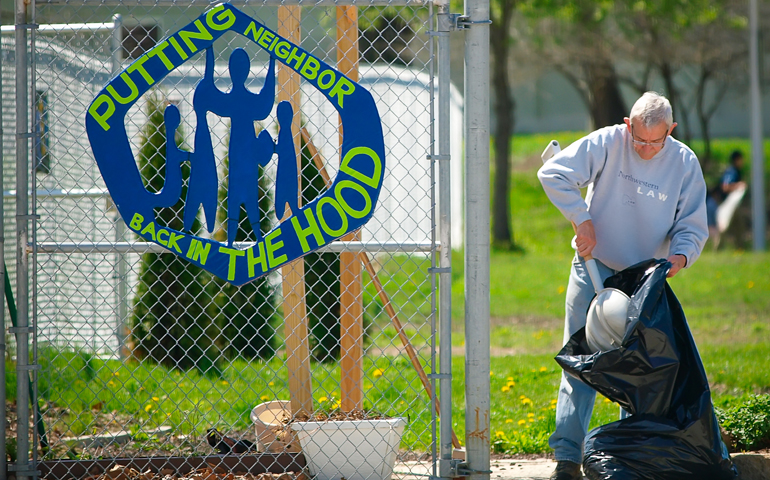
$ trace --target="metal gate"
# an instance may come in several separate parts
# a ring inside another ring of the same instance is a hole
[[[372,219],[360,230],[241,288],[222,281],[135,235],[119,216],[92,155],[84,124],[89,105],[104,84],[138,59],[168,43],[170,36],[212,9],[209,3],[106,1],[17,3],[15,27],[2,27],[2,123],[7,134],[3,140],[4,213],[17,223],[4,222],[5,238],[16,238],[15,247],[4,251],[16,303],[5,354],[17,364],[16,417],[33,419],[17,423],[17,452],[27,452],[10,465],[18,478],[40,475],[51,478],[96,476],[117,463],[127,476],[143,471],[212,474],[235,463],[252,473],[302,471],[323,477],[371,480],[386,477],[395,459],[394,478],[438,476],[438,457],[447,459],[459,444],[451,424],[451,248],[461,237],[461,98],[449,82],[448,3],[372,0],[361,6],[338,1],[297,2],[268,0],[236,4],[237,8],[371,91],[382,119],[387,165],[380,199]],[[158,82],[127,114],[125,129],[147,191],[159,193],[170,170],[163,141],[171,137],[182,151],[195,147],[196,118],[192,103],[197,83],[209,70],[205,54],[174,45],[192,58]],[[277,68],[277,100],[290,100],[296,113],[292,131],[300,159],[301,202],[308,202],[327,189],[339,169],[340,127],[337,115],[299,76]],[[217,164],[218,196],[216,215],[197,214],[190,223],[196,234],[223,242],[230,241],[225,212],[229,164],[229,119],[207,114]],[[269,73],[268,37],[261,49],[237,35],[227,34],[215,42],[213,70],[219,90],[233,88],[227,61],[238,47],[249,53],[248,90],[259,92]],[[271,195],[277,175],[273,159],[260,172],[260,231],[267,232],[280,221]],[[171,104],[180,112],[181,125],[174,133],[165,131],[164,110]],[[275,133],[278,129],[274,111],[255,128]],[[176,205],[166,209],[166,225],[184,220]],[[235,247],[255,241],[244,227],[235,238]],[[333,424],[331,440],[319,435]],[[445,347],[438,367],[438,343]],[[242,211],[239,228],[250,221]]]

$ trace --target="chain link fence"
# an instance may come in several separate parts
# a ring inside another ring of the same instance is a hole
[[[439,117],[451,118],[453,181],[460,181],[461,96],[452,90],[449,112],[439,112],[435,100],[434,10],[430,5],[296,6],[247,3],[236,8],[351,77],[372,93],[383,124],[387,171],[373,218],[360,230],[277,271],[237,287],[135,235],[118,215],[93,157],[83,122],[91,102],[104,85],[145,53],[203,14],[210,5],[169,3],[108,5],[87,2],[36,4],[30,23],[40,25],[29,36],[30,177],[30,259],[28,292],[16,300],[28,303],[33,330],[29,363],[35,365],[31,441],[35,461],[58,465],[49,477],[97,475],[82,465],[103,465],[96,460],[131,459],[138,470],[155,468],[148,459],[173,459],[180,472],[201,467],[195,458],[221,454],[251,454],[272,472],[297,469],[303,451],[309,473],[321,478],[386,478],[395,459],[395,477],[432,475],[437,446],[437,413],[430,374],[436,371],[438,304],[438,167],[435,136]],[[192,103],[197,85],[206,72],[206,53],[201,51],[161,80],[129,110],[124,127],[146,191],[161,195],[175,174],[181,176],[182,199],[189,186],[190,166],[183,162],[179,173],[168,160],[166,139],[173,139],[180,152],[194,149],[201,124]],[[274,193],[277,175],[275,157],[259,170],[259,218],[242,208],[237,223],[227,214],[231,119],[208,112],[206,117],[216,161],[218,188],[216,211],[189,215],[181,202],[156,211],[157,224],[237,246],[252,244],[280,222]],[[278,68],[277,99],[292,100],[295,111],[294,141],[300,160],[301,204],[308,203],[326,190],[338,172],[341,135],[338,113],[311,85],[284,75]],[[223,93],[235,87],[231,57],[238,48],[246,50],[250,64],[245,86],[258,94],[271,74],[266,50],[229,32],[213,43],[215,84]],[[3,131],[15,130],[14,30],[3,27]],[[3,139],[4,216],[14,217],[17,143],[7,132]],[[461,239],[459,183],[452,186],[454,218],[441,220]],[[254,128],[277,136],[276,108]],[[177,108],[181,122],[175,131],[167,131],[169,105]],[[9,336],[6,359],[16,360],[15,342]],[[11,285],[16,285],[17,265],[8,265]],[[16,237],[12,222],[5,223],[5,238]],[[9,241],[5,257],[14,259],[15,251]],[[321,437],[331,427],[331,441]]]

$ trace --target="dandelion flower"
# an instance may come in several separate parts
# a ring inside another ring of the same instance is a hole
[[[507,384],[508,387],[510,388],[514,386],[515,386],[515,382],[513,381],[509,381]]]
[[[116,384],[112,381],[108,381],[107,385],[110,387],[114,387],[115,385]]]
[[[263,401],[265,401],[269,400],[269,396],[265,395],[263,395],[259,398]]]
[[[492,371],[490,371],[490,376],[494,376],[494,372]]]
[[[529,418],[528,421],[532,423],[536,422],[535,421],[535,419],[533,418]]]
[[[506,380],[509,382],[512,382],[514,380],[513,377],[508,376]]]
[[[523,399],[527,397],[524,395],[520,395],[520,396],[519,398],[523,400]]]
[[[318,399],[319,402],[325,402],[329,399],[325,396],[323,396]]]
[[[226,386],[227,384],[228,386],[228,382],[226,380],[222,380],[221,384]]]
[[[153,401],[158,402],[159,400],[159,398],[155,396],[153,396],[152,399]]]
[[[406,404],[405,403],[404,399],[403,401],[402,399],[399,404],[402,405]]]
[[[501,391],[505,393],[506,392],[510,391],[510,387],[506,385],[501,388]]]
[[[383,375],[383,373],[384,373],[382,369],[376,369],[375,371],[374,369],[373,376],[375,378],[377,378]]]
[[[526,415],[529,417],[534,417],[534,413],[531,412]]]
[[[509,418],[510,419],[506,419],[505,422],[506,424],[511,423],[513,423],[513,420]]]
[[[610,399],[606,398],[604,398],[604,403],[611,403]]]
[[[268,383],[268,386],[274,386],[274,381],[273,383],[272,381]]]
[[[547,371],[547,367],[543,366],[541,367],[540,367],[539,371],[541,372],[545,372]]]
[[[747,284],[747,288],[751,289],[752,288],[756,285],[755,284],[753,281],[749,281]]]
[[[523,419],[518,421],[518,425],[521,426],[525,425],[527,423],[525,419],[524,421]]]
[[[116,376],[120,376],[120,372],[114,372],[113,375]]]
[[[496,437],[499,438],[504,438],[505,436],[504,432],[502,431],[496,431],[495,434]]]
[[[557,290],[558,294],[561,294],[565,292],[565,287],[560,285]]]
[[[147,413],[148,412],[153,408],[153,405],[151,404],[147,404],[144,409]]]
[[[532,400],[528,398],[525,398],[521,400],[521,402],[523,405],[532,404]]]
[[[552,404],[556,404],[558,400],[557,399],[553,399],[549,402]]]

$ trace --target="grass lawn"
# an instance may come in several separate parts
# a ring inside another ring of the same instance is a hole
[[[561,346],[566,282],[569,270],[571,227],[546,198],[535,176],[541,150],[550,138],[557,138],[564,146],[581,135],[568,133],[517,137],[513,144],[514,164],[511,197],[515,241],[520,251],[493,251],[491,261],[491,419],[493,448],[499,452],[545,452],[554,421],[554,403],[561,370],[553,359]],[[94,404],[103,410],[123,412],[144,428],[155,425],[173,425],[179,432],[200,434],[209,426],[241,430],[250,430],[249,411],[260,402],[288,397],[285,366],[281,357],[268,362],[234,361],[219,378],[211,378],[192,373],[174,371],[144,363],[103,360],[75,352],[42,352],[41,403],[65,407],[69,411],[52,427],[74,436],[90,430]],[[766,366],[770,353],[770,254],[728,250],[704,253],[695,265],[669,282],[681,302],[701,354],[716,404],[728,404],[746,393],[770,392],[770,370]],[[405,354],[393,356],[400,342],[371,285],[365,276],[367,312],[374,322],[369,336],[373,346],[364,366],[366,407],[390,415],[406,416],[410,421],[401,448],[423,452],[431,450],[431,409],[416,374]],[[423,257],[393,257],[382,259],[380,276],[408,333],[427,364],[431,314],[429,261]],[[452,277],[453,351],[453,424],[459,439],[464,440],[464,286],[462,252],[454,252]],[[312,364],[315,405],[333,409],[339,397],[340,372],[337,365]],[[617,419],[618,407],[597,395],[592,427]],[[732,148],[749,149],[745,140],[716,141],[713,147],[716,163],[725,162]],[[10,398],[15,393],[15,376],[11,365],[7,379]]]
[[[553,428],[552,403],[555,399],[561,370],[553,359],[562,345],[565,292],[572,252],[568,244],[573,234],[571,226],[549,202],[535,176],[540,153],[550,139],[555,137],[563,147],[581,135],[576,133],[522,136],[514,139],[511,202],[515,242],[522,252],[493,251],[491,262],[491,417],[493,449],[512,452],[548,451],[547,438]],[[728,250],[716,252],[707,249],[696,263],[669,281],[682,305],[706,369],[715,404],[725,405],[748,393],[770,393],[770,372],[766,367],[770,347],[770,254]],[[462,255],[453,258],[453,315],[455,323],[453,345],[460,348],[464,343]],[[714,154],[713,170],[707,173],[707,178],[718,176],[732,150],[750,151],[747,140],[717,140],[712,147]],[[454,395],[455,429],[462,430],[464,423],[464,364],[456,361],[453,373],[456,377]],[[618,407],[598,395],[591,427],[617,420]],[[770,142],[765,142],[766,159],[770,159]],[[696,141],[693,146],[696,152],[700,146]]]

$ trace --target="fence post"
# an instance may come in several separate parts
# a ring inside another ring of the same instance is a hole
[[[118,344],[118,355],[122,358],[127,358],[130,354],[126,342],[128,336],[126,323],[128,315],[128,307],[127,303],[128,293],[127,277],[128,265],[125,253],[117,253],[117,290],[116,295],[117,315],[115,332]],[[112,17],[113,23],[110,40],[111,60],[111,76],[116,76],[120,73],[122,64],[122,15],[116,14]],[[116,243],[125,241],[126,225],[115,206],[115,239]]]
[[[340,331],[341,407],[344,412],[363,411],[363,326],[362,265],[359,254],[352,252],[340,254]],[[337,66],[339,71],[354,81],[358,81],[359,52],[358,47],[358,6],[342,6],[336,8],[337,34]],[[360,230],[343,237],[343,241],[361,241]],[[342,145],[342,126],[340,122],[340,145]]]
[[[460,161],[460,158],[450,160],[450,87],[450,35],[449,0],[440,0],[437,5],[438,81],[438,154],[439,218],[438,224],[440,245],[439,264],[439,370],[441,377],[439,381],[440,421],[440,458],[444,461],[452,461],[453,445],[452,397],[451,306],[451,256],[452,252],[451,231],[451,161]]]
[[[298,259],[282,267],[283,276],[284,320],[287,366],[289,374],[289,388],[293,415],[304,414],[309,416],[313,413],[312,382],[310,368],[307,309],[305,299],[304,259]],[[293,111],[292,132],[298,157],[298,180],[301,190],[301,144],[299,135],[301,114],[300,107],[300,78],[288,66],[278,65],[278,101],[290,101]],[[281,6],[278,10],[278,34],[300,46],[300,6]],[[302,191],[299,192],[298,207],[302,197]]]
[[[2,365],[0,365],[0,402],[6,406],[6,363],[5,363],[7,348],[5,330],[5,318],[4,314],[5,310],[5,265],[4,246],[5,248],[4,198],[0,197],[0,356],[2,356]],[[3,101],[2,88],[0,85],[0,191],[5,191],[4,178],[4,162],[3,155],[4,147],[3,108],[2,109]],[[0,476],[4,475],[7,470],[7,462],[5,441],[0,442]],[[0,418],[0,431],[6,432],[6,418],[4,414]],[[2,55],[0,55],[0,80],[2,77]],[[0,5],[0,14],[3,8]]]
[[[29,209],[28,203],[29,177],[29,145],[28,98],[27,15],[27,2],[23,0],[15,0],[15,57],[16,143],[15,147],[16,161],[16,282],[18,303],[17,308],[17,326],[11,329],[16,334],[17,348],[17,461],[15,467],[17,480],[24,480],[28,479],[29,461],[29,367],[28,280],[28,266],[29,258],[27,254]]]
[[[490,115],[489,102],[489,0],[465,0],[465,13],[470,26],[465,32],[465,60],[464,105],[466,177],[465,189],[465,309],[466,357],[465,371],[466,387],[466,441],[467,463],[471,480],[489,480],[490,452],[490,328],[489,324],[490,302],[490,238],[489,207],[490,203],[489,128]]]
[[[762,123],[762,115],[759,61],[759,18],[757,0],[749,0],[749,9],[750,83],[750,120],[751,156],[751,172],[753,243],[754,251],[761,251],[765,250],[766,226],[766,214],[764,190],[764,157],[762,135],[763,130]]]

